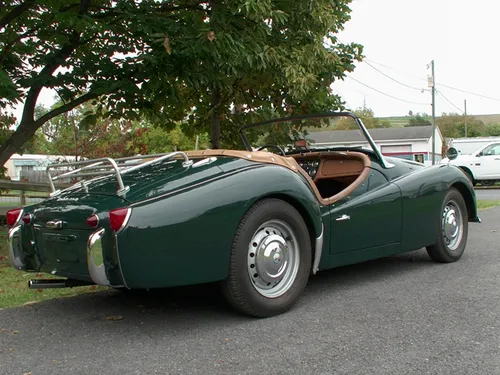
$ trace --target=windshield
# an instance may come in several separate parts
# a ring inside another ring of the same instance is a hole
[[[365,148],[371,151],[373,150],[368,134],[364,133],[364,128],[351,113],[332,113],[317,115],[300,116],[271,120],[247,126],[241,129],[242,138],[248,150],[264,150],[276,153],[293,153],[305,148],[310,149],[328,149]]]

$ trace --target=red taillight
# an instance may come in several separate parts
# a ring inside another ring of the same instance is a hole
[[[32,215],[28,213],[29,214],[25,214],[22,218],[22,221],[26,224],[30,224],[32,220]]]
[[[99,224],[99,219],[97,215],[93,214],[94,215],[89,216],[86,221],[88,226],[89,225],[92,228],[96,228]]]
[[[110,211],[109,217],[110,219],[110,225],[113,231],[117,232],[121,230],[127,223],[128,219],[129,218],[131,209],[129,208],[121,208]]]
[[[7,211],[6,215],[6,219],[7,225],[11,227],[16,224],[19,220],[23,210],[22,208],[18,208],[16,209],[12,209]]]

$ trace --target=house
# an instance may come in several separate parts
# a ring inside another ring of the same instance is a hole
[[[46,170],[47,166],[53,163],[69,162],[75,160],[75,156],[53,155],[27,154],[19,155],[21,154],[13,154],[4,165],[7,170],[7,174],[11,180],[17,181],[22,180],[27,180],[31,182],[48,182],[46,175]]]
[[[432,165],[432,126],[411,126],[413,127],[390,128],[372,128],[368,130],[375,143],[383,155],[421,162],[427,165]],[[367,148],[371,148],[362,134],[360,130],[338,130],[330,131],[310,132],[307,137],[311,149],[317,148],[343,146],[352,147],[361,146]],[[442,159],[443,137],[438,127],[436,127],[435,156],[436,164]]]

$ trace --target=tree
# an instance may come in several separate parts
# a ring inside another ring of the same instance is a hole
[[[354,60],[361,59],[362,47],[356,44],[346,45],[337,42],[335,34],[349,18],[348,0],[332,2],[328,0],[292,2],[266,0],[226,1],[209,1],[210,14],[207,20],[201,13],[191,13],[185,23],[174,25],[159,36],[163,44],[154,47],[153,52],[173,74],[169,86],[149,85],[155,98],[166,97],[162,111],[173,123],[193,109],[189,117],[190,128],[185,129],[192,132],[210,131],[212,148],[242,146],[234,129],[245,123],[266,119],[284,114],[331,110],[342,107],[339,97],[331,95],[330,86],[335,80],[343,78],[345,72],[354,70]],[[167,93],[176,92],[176,101]]]
[[[141,115],[147,115],[149,120],[173,129],[177,122],[188,118],[190,135],[211,129],[213,147],[219,147],[221,135],[227,145],[235,141],[234,125],[253,116],[257,109],[269,116],[294,104],[297,111],[339,107],[339,97],[329,95],[329,84],[354,68],[354,60],[361,58],[362,47],[356,44],[344,45],[336,40],[335,35],[349,18],[348,0],[307,0],[297,3],[274,0],[213,0],[206,2],[191,0],[143,0],[139,2],[124,0],[14,0],[0,8],[0,98],[0,107],[24,101],[23,113],[17,130],[0,148],[0,166],[47,121],[88,101],[102,107],[109,118],[139,119]],[[35,116],[36,102],[42,88],[54,89],[61,99],[61,104],[40,117]]]
[[[106,118],[98,109],[89,103],[84,103],[70,111],[55,117],[43,125],[36,133],[33,139],[37,139],[35,152],[39,150],[41,142],[45,148],[44,153],[76,157],[76,159],[83,158],[122,157],[140,154],[168,152],[178,150],[183,150],[195,148],[196,138],[189,138],[184,134],[180,122],[173,130],[166,130],[159,127],[154,127],[142,121],[135,121]],[[208,135],[200,133],[198,143],[200,148],[206,148],[208,144]],[[43,115],[51,110],[40,106],[36,109]],[[56,107],[60,104],[56,103]]]
[[[489,124],[487,127],[487,131],[489,136],[500,136],[500,123],[492,123],[494,124]]]
[[[166,2],[160,3],[153,0],[144,0],[139,3],[126,0],[14,0],[0,7],[0,108],[24,102],[23,112],[19,125],[13,135],[0,146],[0,166],[31,137],[45,122],[90,100],[106,108],[109,116],[116,117],[135,118],[140,110],[150,104],[144,102],[140,86],[149,78],[147,73],[155,69],[154,62],[150,60],[150,50],[152,25],[176,22],[178,13],[189,10],[204,12],[201,5],[191,1]],[[39,94],[44,87],[57,91],[62,103],[39,118],[34,115]]]
[[[3,144],[10,136],[12,132],[11,129],[12,125],[16,123],[16,118],[12,115],[9,114],[5,114],[0,111],[0,144]],[[7,171],[3,166],[3,164],[0,164],[0,178],[4,178]]]
[[[405,127],[418,126],[428,126],[433,124],[430,121],[426,119],[429,116],[426,114],[422,114],[422,115],[419,113],[415,114],[411,111],[410,110],[409,115],[408,124],[405,125]]]
[[[391,127],[390,121],[386,120],[382,121],[374,116],[374,111],[371,109],[364,106],[360,107],[353,111],[354,114],[361,119],[366,128],[382,128]],[[341,118],[337,123],[335,127],[336,130],[349,130],[358,129],[358,126],[352,118]]]
[[[440,117],[436,119],[436,124],[440,129],[444,137],[455,138],[465,137],[465,120],[463,115],[456,113],[443,113]],[[484,123],[473,116],[469,115],[467,117],[467,136],[474,137],[488,135],[488,127]]]

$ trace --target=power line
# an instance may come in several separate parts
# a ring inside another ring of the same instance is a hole
[[[441,83],[439,84],[441,86],[458,91],[472,95],[496,101],[500,101],[500,98],[496,98],[480,94],[465,90]],[[415,78],[426,81],[426,79],[409,73],[403,72],[391,67],[381,63],[365,58],[365,62],[370,61],[370,62],[381,66],[399,73],[404,74],[405,74],[414,78]]]
[[[500,99],[499,98],[495,98],[483,95],[460,89],[450,86],[444,84],[440,84],[441,86],[458,91],[465,93],[469,93],[468,94],[477,96],[492,100],[499,101],[500,101]]]
[[[361,82],[354,78],[350,76],[346,76],[349,78],[357,82],[362,85],[371,89],[379,93],[394,99],[397,100],[408,103],[413,104],[419,105],[423,105],[427,106],[430,105],[426,103],[422,103],[414,102],[399,98],[396,97],[381,91],[370,86],[362,82]]]
[[[367,61],[364,61],[365,63],[381,74],[395,82],[401,85],[414,90],[421,91],[424,89],[420,88],[419,88],[405,84],[381,71],[377,68],[372,65]]]
[[[378,62],[374,61],[370,59],[365,58],[363,62],[372,61],[370,62],[381,66],[394,71],[398,73],[407,75],[414,78],[425,81],[427,81],[427,79],[417,76],[416,75],[401,71]]]
[[[459,110],[459,111],[463,113],[463,109],[462,109],[457,106],[452,102],[443,94],[438,90],[436,88],[436,92],[449,103],[454,107]]]

